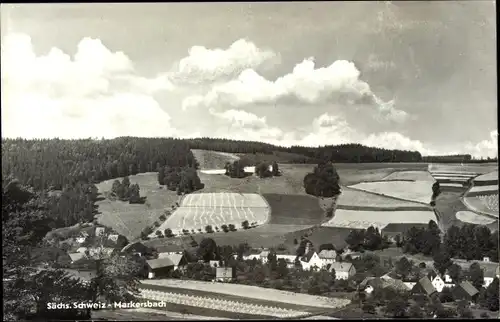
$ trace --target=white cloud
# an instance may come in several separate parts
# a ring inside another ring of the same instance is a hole
[[[172,89],[172,85],[164,75],[151,79],[137,75],[129,58],[122,52],[112,52],[97,39],[85,38],[79,43],[76,53],[73,58],[57,48],[52,48],[47,55],[38,55],[34,52],[30,36],[22,34],[11,34],[2,39],[2,135],[8,137],[56,137],[67,138],[90,137],[112,137],[128,135],[139,136],[161,136],[172,135],[174,131],[170,125],[170,116],[161,109],[158,102],[150,95],[156,91]]]
[[[351,61],[339,60],[327,67],[315,68],[314,58],[309,58],[296,65],[291,73],[279,78],[274,82],[266,79],[252,69],[247,69],[241,72],[237,79],[221,84],[214,85],[210,91],[202,96],[187,97],[183,105],[184,110],[200,105],[208,107],[219,106],[241,107],[246,105],[262,103],[272,104],[284,99],[293,99],[303,104],[317,104],[332,101],[338,101],[345,105],[362,104],[377,106],[377,111],[382,118],[399,122],[404,121],[407,116],[406,112],[394,109],[394,101],[387,103],[374,94],[367,83],[359,79],[360,72]]]
[[[483,140],[476,144],[466,143],[466,151],[476,158],[489,157],[493,158],[498,156],[498,130],[494,130],[490,132],[490,138],[486,140]]]
[[[383,148],[388,149],[393,149],[415,151],[419,151],[423,155],[430,155],[435,154],[435,151],[428,149],[421,141],[417,140],[413,140],[397,132],[382,132],[384,133],[372,134],[359,142],[362,144],[368,146]]]
[[[189,49],[189,55],[179,61],[176,71],[173,73],[172,78],[175,82],[191,84],[200,84],[222,80],[235,76],[243,70],[249,68],[255,68],[262,67],[264,64],[276,62],[280,58],[277,54],[270,50],[260,49],[253,43],[245,39],[241,39],[236,41],[226,49],[217,48],[215,49],[208,49],[202,46],[194,46]]]

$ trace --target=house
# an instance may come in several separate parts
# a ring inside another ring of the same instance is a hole
[[[158,255],[158,259],[162,259],[166,258],[170,260],[172,262],[173,266],[173,270],[182,269],[188,264],[187,257],[183,254],[177,254],[163,253],[159,253]]]
[[[443,279],[438,275],[436,275],[431,281],[432,286],[436,289],[437,292],[441,293],[444,287],[445,287],[445,283]]]
[[[168,277],[173,270],[174,270],[175,264],[167,257],[163,257],[165,258],[161,258],[150,260],[146,260],[146,266],[149,280],[150,279],[160,277]]]
[[[346,280],[350,278],[356,274],[356,270],[353,264],[352,263],[344,262],[335,262],[326,266],[327,270],[330,272],[335,269],[336,279],[342,279]]]
[[[317,253],[314,250],[310,250],[300,258],[300,262],[302,266],[303,270],[312,270],[310,269],[315,268],[319,269],[323,268],[323,262],[319,257]]]
[[[83,253],[78,252],[76,253],[69,253],[68,256],[70,257],[71,263],[72,264],[87,258],[87,256]]]
[[[229,282],[235,279],[236,277],[236,268],[234,267],[217,267],[216,270],[216,281],[223,282]]]
[[[427,228],[428,224],[418,223],[390,223],[381,229],[381,235],[382,237],[386,236],[390,241],[395,242],[396,238],[397,234],[398,235],[402,238],[408,230],[412,228],[412,227],[421,228]]]
[[[104,236],[105,232],[105,227],[96,227],[95,230],[95,236],[97,237]]]
[[[126,237],[122,235],[116,234],[111,234],[107,236],[106,240],[104,240],[104,245],[105,247],[116,248],[120,249],[120,250],[128,244],[128,241]]]
[[[422,294],[428,296],[430,296],[436,293],[437,291],[432,284],[430,279],[428,279],[430,278],[426,276],[419,279],[419,280],[412,289],[411,292],[413,294]]]
[[[452,291],[453,295],[456,300],[466,300],[471,301],[475,300],[479,293],[479,292],[470,282],[466,281],[464,281],[457,285],[457,287],[453,288]]]
[[[322,250],[318,255],[319,257],[322,261],[324,266],[336,262],[337,252],[334,250]]]
[[[100,259],[107,258],[118,252],[118,250],[114,248],[106,247],[95,247],[91,248],[88,248],[86,253],[88,257],[94,258],[98,258]]]
[[[287,255],[281,254],[277,255],[277,257],[278,262],[281,259],[285,261],[287,265],[288,268],[292,268],[295,267],[295,263],[297,256],[295,255]]]
[[[493,267],[484,267],[483,269],[484,279],[484,283],[483,285],[485,288],[489,286],[493,281],[495,277],[498,277],[499,270],[499,266],[497,266],[494,270]]]
[[[181,246],[176,244],[172,244],[170,245],[165,245],[159,246],[156,248],[159,254],[160,253],[181,254],[184,252],[184,248]]]
[[[366,277],[358,286],[358,290],[363,291],[368,295],[372,293],[375,289],[379,288],[380,289],[391,288],[397,291],[407,291],[408,287],[399,279],[387,279],[372,277]]]
[[[86,284],[90,283],[91,279],[97,276],[97,271],[94,269],[65,269],[63,270],[69,274],[69,275],[81,280]]]
[[[209,263],[210,266],[213,267],[218,267],[219,265],[219,261],[217,260],[210,260]]]
[[[270,252],[267,250],[262,251],[259,255],[259,258],[264,264],[268,262],[268,256]]]

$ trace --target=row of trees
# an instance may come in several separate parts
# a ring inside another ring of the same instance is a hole
[[[280,174],[279,167],[276,161],[275,161],[270,165],[269,163],[265,162],[260,162],[255,165],[255,173],[258,177],[263,178],[265,178],[275,176],[279,176]]]
[[[463,224],[460,228],[456,226],[452,226],[448,229],[443,238],[441,238],[441,233],[436,223],[431,220],[426,228],[413,227],[406,232],[402,238],[396,237],[396,245],[402,247],[404,252],[412,254],[421,253],[425,255],[440,256],[442,252],[446,253],[446,257],[470,260],[481,260],[485,257],[489,257],[491,261],[497,262],[499,257],[498,237],[498,231],[491,232],[489,228],[481,225],[467,224]]]
[[[372,251],[389,248],[390,242],[385,238],[382,237],[379,229],[371,226],[366,229],[358,230],[352,230],[346,238],[345,240],[350,249],[354,251],[361,251],[368,250]]]
[[[245,172],[244,167],[245,169],[245,165],[242,161],[238,160],[236,160],[232,162],[234,163],[227,162],[224,167],[225,171],[225,175],[230,177],[233,178],[243,178],[249,175],[249,174]]]
[[[391,150],[364,146],[360,144],[345,144],[333,146],[311,147],[303,147],[299,146],[285,147],[276,146],[260,142],[239,141],[224,139],[199,138],[186,140],[192,149],[202,149],[233,153],[256,153],[271,154],[276,151],[291,153],[307,157],[307,163],[316,163],[319,161],[327,161],[355,163],[364,162],[422,162],[422,157],[420,153],[413,151]]]

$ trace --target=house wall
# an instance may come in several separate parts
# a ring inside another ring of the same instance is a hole
[[[494,278],[492,277],[484,277],[484,281],[483,285],[484,287],[488,287],[493,281]]]
[[[438,276],[434,278],[431,283],[438,292],[442,292],[443,289],[445,285],[444,281]]]

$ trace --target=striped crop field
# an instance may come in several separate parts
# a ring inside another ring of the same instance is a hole
[[[430,210],[402,211],[369,211],[351,210],[337,209],[335,212],[334,217],[322,225],[325,227],[333,227],[359,229],[365,229],[371,226],[377,227],[381,229],[391,223],[406,223],[413,224],[422,223],[426,224],[431,220],[437,221],[434,212]]]
[[[182,234],[183,229],[198,231],[200,228],[204,233],[206,225],[211,225],[214,230],[218,227],[231,224],[235,225],[236,229],[240,229],[242,222],[246,220],[250,223],[257,223],[257,225],[262,225],[268,221],[270,210],[269,206],[265,200],[258,194],[252,194],[230,193],[223,192],[219,193],[198,193],[186,195],[182,200],[180,207],[175,210],[172,214],[157,230],[164,232],[165,228],[170,228],[174,234]],[[149,236],[154,237],[156,232]]]
[[[477,214],[471,211],[458,211],[456,214],[456,218],[463,222],[479,225],[487,225],[492,223],[495,222],[495,219],[489,218],[485,216]]]
[[[432,176],[428,171],[398,171],[390,174],[382,180],[401,180],[422,181],[427,181],[434,182],[435,180]]]
[[[474,182],[490,181],[494,181],[498,182],[498,169],[497,171],[493,171],[479,176],[474,179]]]
[[[245,300],[245,302],[260,305],[265,305],[277,307],[285,309],[291,309],[295,311],[311,311],[311,309],[332,309],[344,307],[350,303],[350,300],[343,298],[326,297],[278,290],[274,289],[240,284],[220,283],[205,282],[201,281],[168,279],[162,279],[158,280],[141,280],[141,288],[148,288],[152,286],[163,287],[171,291],[180,292],[190,291],[190,294],[203,295],[224,299],[238,301]]]
[[[347,187],[343,187],[337,201],[337,209],[364,210],[369,210],[373,207],[373,210],[389,208],[396,210],[399,208],[414,208],[422,210],[428,209],[429,206],[409,201],[401,200],[376,194],[364,191],[351,189]]]
[[[485,213],[498,218],[499,214],[499,197],[498,192],[497,194],[485,195],[472,196],[468,196],[464,197],[464,204],[470,209],[474,211],[481,213]]]
[[[348,187],[378,194],[384,196],[396,198],[404,200],[427,204],[431,201],[432,189],[432,182],[426,181],[380,181],[376,182],[362,182]]]

